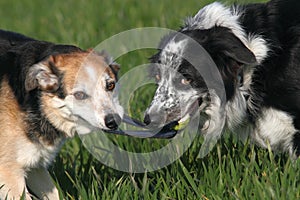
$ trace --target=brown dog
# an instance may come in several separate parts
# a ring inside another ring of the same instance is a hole
[[[72,137],[75,133],[85,134],[97,129],[115,130],[123,115],[123,111],[117,100],[113,96],[113,92],[119,67],[105,54],[100,54],[90,51],[84,51],[76,47],[67,45],[59,45],[35,40],[12,32],[0,31],[0,127],[0,199],[18,199],[24,191],[27,199],[32,199],[26,188],[26,184],[36,196],[42,199],[59,199],[58,193],[46,168],[51,163],[66,137]]]

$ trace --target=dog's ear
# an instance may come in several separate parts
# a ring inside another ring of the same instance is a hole
[[[54,68],[55,68],[54,64],[56,63],[58,58],[54,56],[51,56],[45,60],[31,66],[28,71],[26,75],[25,83],[25,87],[26,91],[30,91],[35,89],[37,88],[44,91],[49,92],[55,92],[59,87],[59,80],[58,76],[55,72]]]
[[[224,54],[237,62],[237,63],[249,65],[257,63],[256,57],[238,38],[232,35],[228,35],[230,36],[226,36],[223,40],[224,43],[226,43],[226,50],[224,50]]]
[[[221,38],[223,48],[224,48],[222,52],[224,56],[230,59],[230,65],[228,62],[227,71],[230,73],[235,77],[238,75],[241,69],[244,65],[253,65],[257,63],[256,57],[255,56],[237,37],[232,34],[229,35],[225,35],[227,36],[222,39]]]
[[[254,64],[257,62],[255,57],[253,53],[245,46],[243,44],[241,45],[232,45],[232,47],[231,49],[224,52],[226,56],[228,56],[237,62],[237,63],[249,65]]]
[[[109,55],[106,51],[102,51],[101,54],[104,58],[106,62],[115,74],[117,75],[120,69],[120,65],[118,63],[114,62],[114,61],[113,57]]]
[[[93,51],[97,54],[103,57],[105,61],[113,71],[116,75],[117,75],[120,69],[120,65],[118,63],[114,62],[114,61],[113,57],[108,54],[105,50],[100,51],[102,52]]]
[[[120,69],[120,65],[118,63],[114,62],[114,61],[113,57],[108,54],[105,50],[100,51],[100,52],[94,49],[90,48],[86,50],[88,51],[86,52],[93,53],[94,53],[104,58],[104,60],[109,66],[112,70],[115,75],[117,75]]]
[[[112,62],[114,63],[109,64],[110,68],[112,69],[115,74],[119,74],[118,73],[120,69],[120,65],[118,63]]]

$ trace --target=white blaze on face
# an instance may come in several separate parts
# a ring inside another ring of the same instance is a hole
[[[76,118],[77,127],[76,127],[78,134],[84,134],[88,133],[97,128],[106,129],[105,122],[104,120],[106,115],[111,114],[118,114],[121,118],[123,114],[122,108],[119,104],[113,97],[113,91],[109,91],[107,88],[107,83],[112,82],[116,83],[116,78],[109,66],[104,61],[102,57],[94,55],[89,55],[77,73],[76,80],[70,94],[65,99],[67,105],[73,114]],[[83,99],[77,99],[75,94],[79,92],[83,93],[87,96]]]

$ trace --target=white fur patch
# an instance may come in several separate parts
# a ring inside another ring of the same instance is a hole
[[[33,143],[26,138],[24,139],[19,139],[21,140],[16,142],[19,143],[16,145],[18,149],[17,150],[17,162],[26,168],[46,167],[52,162],[60,148],[63,143],[63,140],[57,141],[57,143],[58,144],[46,146],[48,145],[37,144]],[[23,150],[26,149],[26,151]]]
[[[231,9],[226,7],[222,4],[218,2],[217,2],[210,4],[199,10],[199,11],[194,17],[190,18],[187,19],[186,24],[189,28],[186,29],[209,29],[214,27],[215,26],[227,27],[227,28],[231,29],[234,34],[238,37],[245,37],[245,35],[244,31],[240,25],[239,22],[239,13],[236,9],[233,13]]]
[[[187,42],[187,40],[181,40],[177,42],[174,41],[174,39],[168,43],[164,49],[164,51],[171,52],[177,55],[182,55],[184,50],[184,48]]]
[[[247,108],[247,103],[243,96],[240,92],[236,92],[236,93],[233,99],[227,103],[225,110],[226,110],[226,118],[227,118],[226,122],[229,129],[231,130],[235,128],[239,125],[244,121],[247,114],[246,112]]]
[[[251,137],[258,143],[263,147],[267,148],[269,144],[272,150],[281,150],[288,151],[293,156],[293,151],[292,142],[295,131],[296,132],[295,128],[293,124],[293,118],[285,112],[271,108],[267,108],[262,111],[262,116],[257,121],[257,123],[253,133],[252,133]]]
[[[211,101],[209,105],[204,110],[204,111],[209,117],[209,119],[205,122],[203,127],[201,130],[204,135],[204,139],[205,139],[201,147],[198,157],[202,158],[210,152],[213,147],[214,147],[218,140],[220,138],[224,128],[226,120],[226,114],[221,102],[222,101],[216,93],[215,91],[211,90],[210,93],[211,97]]]
[[[246,45],[254,54],[258,63],[260,63],[267,57],[269,50],[267,43],[264,39],[257,35],[249,35],[247,41]]]
[[[224,27],[229,28],[236,37],[240,39],[247,48],[252,51],[255,56],[258,63],[261,63],[266,57],[269,50],[267,43],[261,36],[252,34],[247,35],[241,25],[239,20],[243,10],[236,6],[227,7],[222,4],[218,2],[216,2],[206,6],[200,10],[194,17],[187,18],[185,22],[186,27],[182,30],[208,29],[210,29],[216,26]]]
[[[187,44],[187,40],[180,40],[177,42],[174,41],[174,37],[164,48],[161,53],[161,63],[167,67],[172,67],[170,68],[176,69],[181,64],[182,60],[183,53]]]
[[[211,118],[204,124],[204,126],[202,130],[205,135],[205,136],[213,138],[217,140],[221,135],[223,131],[225,124],[226,120],[225,111],[221,104],[222,103],[221,100],[214,90],[210,90],[211,101],[208,107],[207,107],[204,112]]]

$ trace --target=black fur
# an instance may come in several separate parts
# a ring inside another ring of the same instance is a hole
[[[25,89],[25,78],[28,71],[31,66],[39,62],[52,55],[83,51],[77,47],[68,45],[58,45],[51,43],[42,41],[38,41],[16,33],[0,30],[0,79],[1,81],[5,75],[8,78],[10,87],[11,87],[20,106],[20,109],[27,113],[26,120],[29,126],[27,134],[30,139],[37,142],[41,139],[49,144],[53,144],[57,138],[64,136],[62,132],[58,131],[46,118],[40,101],[41,92],[38,88],[28,92]],[[53,73],[59,77],[60,85],[59,89],[55,92],[58,97],[64,98],[65,92],[61,82],[63,76],[55,66],[50,62],[50,67]]]
[[[256,117],[262,107],[273,107],[286,112],[294,117],[294,123],[296,130],[300,129],[300,72],[300,1],[294,0],[276,0],[266,4],[257,4],[248,6],[244,15],[242,23],[245,27],[246,31],[263,35],[264,38],[267,38],[272,48],[266,60],[260,66],[256,67],[253,77],[253,83],[251,86],[256,94],[252,94],[257,104],[256,110],[251,112]],[[297,149],[297,154],[300,155],[300,148],[299,131],[294,138],[294,148]]]

